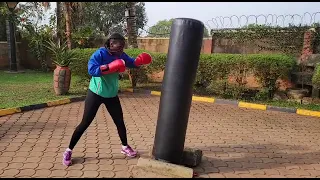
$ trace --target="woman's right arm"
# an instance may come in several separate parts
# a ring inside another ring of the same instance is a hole
[[[99,77],[102,75],[109,74],[117,72],[124,72],[125,70],[125,64],[124,60],[120,59],[115,60],[108,64],[102,64],[102,55],[100,51],[98,50],[92,55],[88,63],[88,74],[94,77]]]
[[[88,65],[88,71],[89,75],[90,75],[94,77],[100,77],[101,75],[101,71],[100,67],[102,64],[101,65],[102,60],[102,56],[100,51],[98,49],[97,51],[93,53],[89,60]]]

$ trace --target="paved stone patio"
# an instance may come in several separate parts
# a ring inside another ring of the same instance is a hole
[[[186,146],[203,149],[204,155],[202,164],[194,169],[201,177],[320,177],[320,119],[287,113],[241,109],[228,105],[216,105],[207,103],[193,102],[189,122],[186,142]],[[74,129],[81,120],[84,105],[83,101],[60,106],[0,117],[0,177],[132,177],[131,169],[137,163],[137,159],[125,158],[120,152],[120,141],[114,124],[104,106],[100,108],[95,120],[81,139],[75,148],[73,166],[65,168],[61,162],[62,153],[67,146]],[[140,152],[142,157],[148,156],[148,149],[153,143],[159,103],[159,97],[155,96],[125,93],[120,95],[127,127],[129,143]]]

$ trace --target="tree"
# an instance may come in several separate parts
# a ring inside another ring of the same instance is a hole
[[[147,17],[145,9],[145,4],[141,2],[137,3],[136,3],[135,7],[136,15],[136,20],[137,32],[138,34],[138,29],[143,29],[145,26],[147,22]]]
[[[62,20],[62,2],[55,2],[57,3],[56,7],[57,5],[56,10],[56,28],[57,42],[60,44],[62,41],[62,33],[61,29],[62,30],[61,26]]]
[[[127,2],[127,6],[126,7],[129,14],[129,18],[128,16],[127,21],[128,41],[128,47],[131,48],[138,48],[137,37],[137,30],[139,30],[135,27],[137,26],[136,19],[136,13],[135,2]],[[140,71],[139,70],[135,70],[131,69],[133,70],[129,70],[129,76],[132,86],[132,88],[135,88],[137,83],[137,76],[138,76]]]
[[[168,37],[170,36],[171,26],[173,22],[174,19],[167,20],[165,19],[166,20],[161,20],[155,25],[151,27],[150,27],[148,36],[151,37]]]
[[[126,35],[126,21],[125,16],[126,2],[70,2],[71,12],[71,25],[70,29],[72,33],[72,37],[71,39],[73,47],[90,47],[90,41],[100,37],[107,36],[112,32],[117,32],[123,35]],[[136,22],[138,30],[144,27],[147,21],[145,9],[145,3],[139,2],[135,4],[137,21]],[[65,16],[61,16],[60,21],[57,15],[58,15],[58,1],[57,6],[56,12],[51,18],[54,23],[57,23],[57,37],[59,40],[59,32],[65,32],[66,28],[66,20]],[[66,8],[63,5],[60,11],[65,12]],[[65,36],[60,37],[65,40]],[[64,2],[61,2],[62,6]]]
[[[66,28],[66,33],[65,31],[66,36],[68,49],[71,49],[72,48],[71,39],[71,2],[64,2],[65,8],[65,12]]]
[[[154,25],[149,28],[148,37],[169,37],[170,35],[171,27],[174,19],[166,20],[167,19],[159,21]],[[204,37],[210,37],[208,29],[205,26],[204,33]]]
[[[47,11],[50,7],[50,3],[46,2],[42,3],[38,2],[29,2],[25,3],[19,3],[19,6],[16,10],[16,16],[17,14],[16,20],[18,29],[24,39],[28,41],[29,50],[40,63],[43,71],[48,71],[49,67],[46,60],[47,54],[47,49],[45,45],[47,41],[52,39],[53,31],[52,33],[53,28],[53,24],[45,25],[40,25],[42,21],[42,23]]]
[[[5,11],[4,13],[6,7],[5,2],[0,2],[0,41],[5,41],[7,40],[6,29],[6,18]]]
[[[126,22],[125,16],[125,11],[127,2],[82,2],[81,8],[78,7],[73,7],[73,28],[78,30],[82,28],[88,27],[92,27],[93,31],[103,32],[104,35],[107,36],[112,32],[116,31],[122,34],[125,34],[124,30]],[[142,1],[135,4],[136,12],[136,19],[137,29],[144,27],[147,21],[145,9],[145,5]],[[81,16],[79,16],[80,10],[81,9]],[[75,20],[74,16],[77,16]]]
[[[127,2],[127,6],[126,7],[129,12],[130,12],[130,16],[133,16],[127,19],[127,23],[128,39],[128,44],[129,48],[138,48],[137,39],[137,30],[136,15],[135,2]]]
[[[112,32],[117,32],[126,35],[126,26],[125,11],[127,2],[57,2],[56,12],[51,16],[50,25],[54,25],[53,29],[56,29],[56,34],[58,41],[67,41],[70,48],[72,44],[76,46],[85,39],[93,38],[94,39],[99,36],[108,36]],[[26,3],[22,3],[22,10],[18,16],[21,18],[25,19],[34,26],[36,26],[43,20],[45,9],[51,6],[49,2],[28,2]],[[137,27],[136,25],[137,30],[143,28],[147,21],[145,9],[145,4],[141,2],[133,4],[135,5],[137,21],[136,20]],[[26,24],[26,22],[19,22],[19,24]]]

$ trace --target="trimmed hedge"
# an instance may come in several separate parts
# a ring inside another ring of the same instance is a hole
[[[72,74],[78,76],[83,80],[89,81],[90,79],[90,77],[88,73],[88,61],[91,56],[97,49],[91,48],[87,48],[85,49],[75,49],[71,50],[74,51],[76,56],[76,58],[77,60],[70,63],[70,68],[72,72]]]
[[[312,83],[314,87],[319,89],[320,87],[320,64],[317,64],[312,78]]]
[[[196,86],[209,87],[214,86],[215,82],[227,81],[230,76],[234,77],[238,87],[244,87],[246,83],[245,78],[248,73],[253,73],[264,89],[268,89],[270,96],[270,98],[277,89],[277,80],[280,78],[288,78],[290,72],[295,65],[295,59],[289,56],[280,54],[250,54],[246,55],[240,54],[201,54],[196,79]],[[90,78],[87,72],[87,66],[88,60],[92,54],[92,53],[98,49],[74,49],[73,51],[77,54],[78,60],[70,65],[73,73],[87,80]],[[143,72],[147,74],[161,71],[165,69],[166,55],[167,54],[150,52],[139,49],[128,49],[124,51],[131,57],[136,57],[143,52],[147,52],[151,54],[153,58],[153,62],[145,68]],[[226,90],[228,84],[225,84],[223,88]]]
[[[257,79],[263,88],[269,90],[269,98],[272,98],[274,93],[278,88],[277,80],[280,78],[286,79],[295,65],[295,59],[289,56],[280,54],[250,54],[246,55],[240,54],[214,54],[208,55],[202,54],[200,58],[199,66],[197,74],[196,85],[207,87],[211,90],[214,84],[220,84],[224,81],[224,86],[219,90],[224,92],[228,91],[228,85],[235,89],[234,85],[230,85],[227,83],[230,76],[235,78],[237,89],[238,91],[245,90],[245,78],[248,73],[252,73]],[[235,97],[241,96],[241,92],[237,92]]]
[[[78,49],[79,48],[71,50],[75,52],[77,59],[77,61],[71,63],[70,67],[72,71],[73,74],[79,76],[82,80],[89,81],[90,77],[88,73],[87,65],[88,61],[91,56],[97,49],[98,48],[94,48]],[[156,71],[160,71],[164,70],[165,63],[166,59],[166,54],[162,53],[154,53],[139,49],[126,49],[125,52],[131,57],[137,57],[140,53],[145,52],[146,52],[150,53],[153,58],[153,63],[152,63],[146,67],[144,73],[151,73]]]

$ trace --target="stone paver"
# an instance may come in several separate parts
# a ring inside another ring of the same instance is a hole
[[[287,113],[241,109],[228,105],[216,105],[207,103],[193,102],[190,115],[186,141],[186,146],[203,150],[203,162],[195,170],[200,177],[208,178],[221,177],[305,177],[320,177],[320,118],[302,116]],[[80,140],[73,153],[73,167],[62,167],[61,160],[62,153],[67,146],[74,129],[81,120],[84,106],[83,102],[64,105],[0,117],[0,177],[137,177],[156,176],[152,174],[135,174],[132,170],[138,159],[127,158],[120,153],[120,142],[114,123],[103,105],[99,110],[96,118]],[[120,94],[128,135],[129,144],[140,152],[141,157],[147,157],[149,148],[153,143],[159,103],[159,97],[146,95],[130,94]]]

